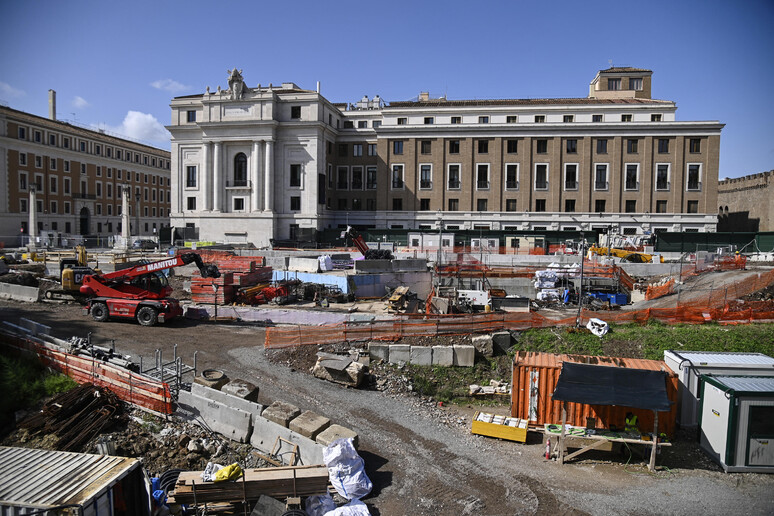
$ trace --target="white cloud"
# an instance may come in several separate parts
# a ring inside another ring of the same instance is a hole
[[[76,108],[82,109],[88,107],[90,104],[83,98],[79,96],[75,96],[73,100],[71,102],[72,105]]]
[[[166,129],[153,115],[136,111],[128,111],[128,112],[121,125],[117,127],[110,127],[109,131],[140,141],[159,143],[163,142],[168,143],[171,137],[170,133]]]
[[[191,87],[180,83],[172,79],[162,79],[152,82],[150,85],[154,88],[167,91],[172,93],[176,93],[192,89]]]
[[[9,84],[4,82],[0,81],[0,95],[11,98],[17,98],[26,95],[25,91],[15,88]]]

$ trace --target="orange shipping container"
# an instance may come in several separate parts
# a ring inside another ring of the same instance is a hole
[[[604,366],[622,367],[634,369],[665,371],[667,375],[666,382],[667,397],[673,402],[670,412],[659,412],[659,432],[674,436],[676,417],[678,410],[678,376],[663,361],[595,356],[556,354],[520,351],[514,358],[512,385],[511,416],[528,420],[531,427],[561,423],[561,402],[553,400],[552,396],[564,362],[572,362]],[[593,405],[567,402],[567,424],[578,426],[587,427],[587,418],[596,418],[596,428],[612,429],[611,428],[623,429],[626,413],[631,412],[638,416],[638,426],[643,433],[652,432],[654,423],[653,411],[617,406]]]

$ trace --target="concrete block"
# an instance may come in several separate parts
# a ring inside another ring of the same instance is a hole
[[[482,355],[486,357],[492,357],[494,354],[493,344],[493,340],[491,335],[480,335],[476,336],[473,336],[471,340],[473,345],[478,352]]]
[[[355,272],[368,274],[381,273],[388,273],[392,272],[392,265],[390,260],[354,260],[354,268]]]
[[[0,299],[7,299],[28,302],[37,302],[39,298],[39,287],[30,287],[5,283],[0,283]]]
[[[454,358],[453,362],[455,366],[466,367],[471,367],[474,365],[475,357],[475,347],[471,345],[453,345]]]
[[[426,346],[411,346],[410,351],[410,363],[415,365],[424,366],[428,366],[432,365],[433,348]]]
[[[507,352],[514,343],[510,331],[504,331],[496,332],[491,335],[492,339],[493,347],[495,354],[503,354]]]
[[[353,446],[357,447],[359,438],[357,433],[352,430],[339,425],[333,424],[319,434],[316,439],[316,443],[327,446],[337,439],[346,438],[353,438]]]
[[[427,260],[423,259],[403,259],[399,260],[392,260],[392,270],[395,272],[420,272],[427,271],[428,267]]]
[[[315,441],[261,416],[253,417],[253,432],[250,442],[252,446],[265,454],[274,453],[285,464],[291,463],[292,445],[277,439],[278,437],[286,440],[298,446],[298,459],[295,465],[306,465],[323,464],[322,453],[324,446]]]
[[[330,419],[307,410],[291,421],[289,425],[289,429],[311,439],[315,439],[319,433],[330,426]]]
[[[450,366],[454,365],[454,354],[452,346],[433,346],[432,349],[433,350],[432,357],[432,364],[440,366]]]
[[[288,268],[289,260],[289,256],[266,256],[265,259],[265,265],[273,269],[278,270],[285,270]]]
[[[300,415],[301,411],[294,405],[278,401],[275,401],[260,414],[265,418],[287,428],[291,420]]]
[[[247,412],[253,415],[260,415],[265,408],[265,406],[237,396],[199,384],[193,383],[191,387],[191,392],[195,395]]]
[[[178,413],[182,418],[206,427],[232,440],[242,442],[249,442],[252,432],[252,417],[249,413],[189,392],[181,390],[178,396]]]
[[[221,388],[222,392],[250,401],[257,401],[259,393],[259,388],[253,384],[244,380],[238,379],[230,381]]]
[[[218,390],[230,380],[222,371],[213,369],[212,369],[202,371],[201,375],[196,376],[193,383],[212,388]]]
[[[356,387],[360,385],[365,375],[367,366],[359,362],[350,362],[348,366],[343,370],[338,370],[325,367],[326,361],[320,357],[314,367],[312,372],[313,376],[329,381],[349,386]]]
[[[290,257],[287,269],[293,271],[315,273],[319,272],[319,262],[317,258],[310,258]]]
[[[410,360],[410,345],[401,345],[397,344],[390,346],[389,357],[389,362],[394,364],[401,363],[408,363]]]
[[[385,344],[369,343],[368,348],[369,354],[372,360],[382,359],[385,363],[389,361],[390,351],[391,346],[389,344]]]

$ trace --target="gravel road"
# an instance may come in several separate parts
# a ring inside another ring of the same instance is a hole
[[[774,514],[774,475],[726,474],[702,461],[694,468],[664,469],[651,476],[640,463],[625,465],[617,458],[596,457],[564,466],[543,460],[544,449],[536,436],[525,445],[470,435],[468,421],[461,425],[447,423],[458,415],[420,401],[418,397],[394,396],[382,392],[348,389],[269,362],[263,349],[264,331],[260,328],[187,322],[148,328],[129,322],[94,323],[77,305],[22,304],[0,300],[0,319],[12,321],[24,316],[52,326],[54,335],[64,338],[92,332],[96,344],[114,340],[119,351],[152,360],[154,350],[160,348],[171,358],[171,346],[177,342],[179,355],[189,364],[194,351],[198,351],[198,367],[223,369],[231,377],[252,381],[261,388],[261,401],[282,400],[319,413],[360,433],[361,453],[375,487],[367,502],[373,514],[391,515],[642,514]]]

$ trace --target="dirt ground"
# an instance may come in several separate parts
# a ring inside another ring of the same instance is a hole
[[[221,369],[231,377],[253,382],[261,388],[260,402],[285,401],[323,415],[360,433],[361,453],[375,489],[365,500],[372,514],[455,515],[554,514],[774,514],[774,475],[724,474],[700,452],[689,436],[681,436],[680,444],[660,454],[658,472],[649,475],[641,459],[602,453],[563,466],[545,460],[541,436],[531,433],[526,445],[470,435],[470,419],[474,406],[439,407],[435,402],[412,393],[347,388],[311,377],[305,369],[316,347],[281,365],[269,359],[263,348],[264,328],[237,324],[217,324],[182,320],[155,327],[142,327],[132,321],[96,323],[78,305],[26,304],[0,300],[0,319],[14,321],[23,316],[51,326],[53,334],[61,338],[90,335],[96,344],[111,344],[137,362],[143,356],[147,368],[157,348],[163,350],[165,359],[171,359],[173,346],[188,365],[196,352],[198,369]]]

